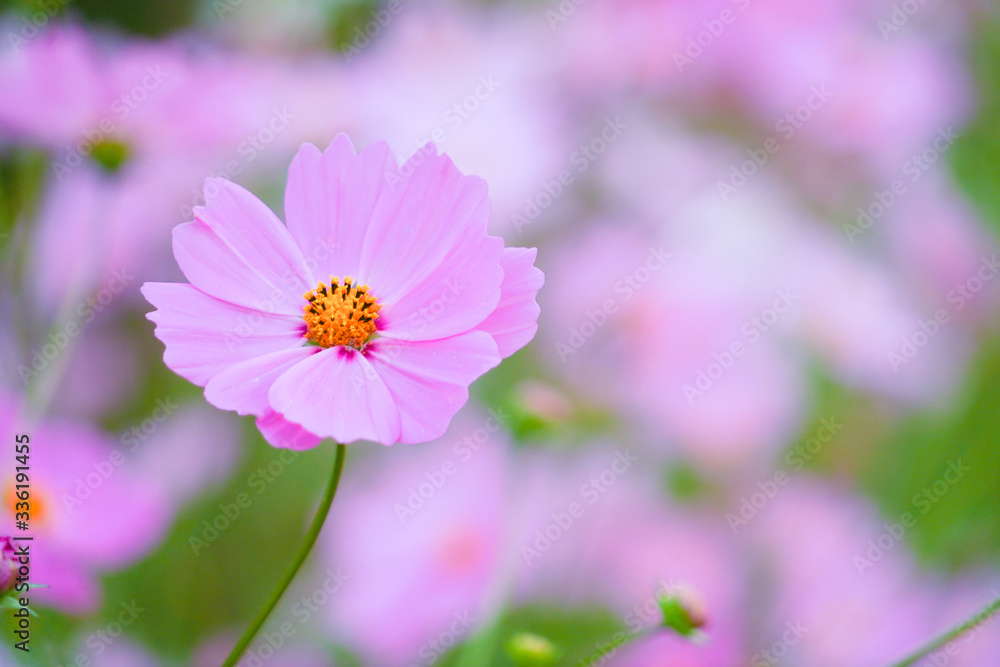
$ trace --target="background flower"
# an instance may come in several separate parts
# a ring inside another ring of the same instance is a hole
[[[150,333],[143,283],[183,281],[194,263],[175,260],[171,229],[217,211],[223,192],[252,193],[280,221],[366,213],[349,172],[328,169],[323,182],[297,178],[327,165],[319,149],[294,157],[303,143],[325,148],[342,132],[363,149],[373,181],[386,186],[397,156],[426,160],[399,190],[435,175],[469,174],[483,232],[516,251],[460,267],[473,284],[490,284],[423,328],[431,339],[458,321],[505,363],[435,387],[448,409],[407,401],[399,428],[422,447],[354,448],[320,548],[250,650],[266,664],[506,666],[505,642],[515,633],[534,632],[560,647],[562,664],[884,666],[995,598],[1000,531],[997,515],[997,307],[998,15],[988,3],[635,0],[574,2],[151,0],[140,7],[73,0],[9,2],[0,20],[0,354],[4,435],[30,433],[38,498],[68,493],[111,456],[124,462],[67,521],[64,504],[50,501],[38,518],[33,576],[53,587],[34,591],[33,652],[27,658],[1,648],[1,664],[216,664],[265,597],[300,540],[334,453],[295,423],[342,423],[372,437],[396,424],[311,407],[329,376],[285,383],[284,420],[258,391],[232,396],[233,375],[212,382],[236,361],[261,355],[276,330],[302,349],[302,294],[330,275],[334,258],[352,256],[350,238],[310,255],[325,237],[291,229],[303,260],[287,292],[288,318],[275,330],[239,319],[268,307],[250,279],[231,284],[227,322],[196,309],[184,326],[158,327],[168,351]],[[705,602],[709,643],[695,644],[669,633],[620,647],[632,630],[656,621],[656,592],[685,585]],[[990,666],[997,652],[995,619],[923,662]],[[381,277],[403,284],[414,272],[400,257],[435,240],[391,234]],[[182,328],[200,354],[180,363],[173,350]],[[202,254],[205,270],[225,272],[223,249]],[[386,327],[409,323],[410,314],[384,309]],[[340,211],[324,209],[325,194],[342,191]]]

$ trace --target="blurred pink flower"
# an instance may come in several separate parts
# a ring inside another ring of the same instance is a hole
[[[936,637],[968,620],[973,620],[977,623],[964,635],[929,654],[925,662],[932,666],[947,665],[951,667],[976,667],[989,664],[992,659],[1000,653],[1000,619],[996,615],[983,619],[979,614],[986,605],[1000,598],[1000,579],[996,571],[970,570],[952,578],[942,578],[933,585],[937,612],[933,624],[932,636]]]
[[[651,654],[673,665],[731,665],[739,662],[744,639],[744,573],[727,532],[710,515],[675,507],[657,490],[657,478],[644,455],[627,447],[593,447],[571,455],[541,452],[522,460],[515,478],[519,479],[522,533],[518,538],[518,601],[524,603],[555,603],[565,605],[600,605],[615,612],[629,635],[656,625],[663,620],[656,598],[663,592],[687,589],[703,601],[707,621],[702,629],[713,639],[702,647],[671,633],[662,639],[617,650],[612,657],[609,651],[625,637],[594,637],[592,658],[615,657],[609,664],[643,665]]]
[[[746,158],[729,142],[684,133],[676,123],[636,110],[628,133],[613,145],[598,166],[611,200],[631,215],[596,221],[546,256],[549,279],[542,326],[552,366],[589,400],[616,407],[630,424],[662,444],[716,470],[748,471],[747,462],[760,461],[796,433],[809,400],[810,354],[818,354],[838,380],[911,403],[928,405],[949,396],[960,378],[971,350],[969,316],[989,310],[995,286],[984,284],[981,295],[936,334],[936,340],[912,355],[908,341],[945,301],[946,295],[982,269],[992,247],[946,187],[910,192],[886,216],[855,238],[833,229],[796,202],[796,193],[765,173],[757,174],[734,193],[719,193],[718,180]],[[887,237],[890,254],[857,250],[884,247]],[[910,358],[897,361],[903,347]]]
[[[30,426],[22,424],[17,405],[8,399],[0,399],[0,424],[4,433],[28,433],[30,437],[30,534],[45,548],[32,551],[32,583],[45,583],[49,588],[40,589],[34,594],[43,602],[70,613],[86,613],[95,611],[102,599],[97,575],[124,567],[143,556],[164,537],[171,518],[170,506],[165,498],[127,465],[124,455],[88,426],[62,421],[49,421]],[[0,512],[7,525],[14,525],[14,478],[12,468],[3,480],[4,503]],[[9,458],[14,461],[14,440],[10,437]]]
[[[118,174],[107,174],[94,164],[84,163],[60,180],[50,178],[35,225],[29,267],[32,277],[31,286],[41,310],[61,327],[73,321],[82,328],[100,314],[120,310],[137,302],[140,297],[138,289],[144,279],[169,270],[169,245],[166,241],[168,230],[183,220],[180,205],[189,202],[201,171],[192,172],[190,163],[162,159],[158,160],[135,160],[124,165]]]
[[[19,48],[5,49],[0,57],[0,84],[9,100],[18,102],[0,104],[0,134],[55,148],[80,141],[82,130],[99,127],[102,114],[109,113],[115,94],[100,60],[99,50],[83,28],[71,26],[46,30]]]
[[[786,0],[729,0],[666,2],[659,0],[627,0],[623,2],[589,2],[568,12],[561,8],[547,12],[554,36],[553,56],[574,86],[600,98],[637,91],[671,100],[676,107],[696,116],[707,111],[754,117],[762,130],[782,142],[803,143],[810,148],[799,155],[802,168],[814,170],[818,151],[832,161],[848,160],[852,166],[842,173],[852,179],[860,173],[882,179],[896,172],[913,153],[924,150],[943,127],[961,124],[971,109],[970,77],[961,61],[961,32],[939,27],[968,21],[965,5],[952,12],[934,12],[933,8],[920,8],[937,30],[919,30],[917,19],[889,36],[880,31],[897,6],[889,0],[873,2],[853,0],[797,5]]]
[[[928,147],[942,129],[963,123],[972,107],[969,77],[961,61],[957,45],[939,45],[930,39],[904,35],[887,41],[871,27],[881,16],[869,8],[838,23],[818,13],[789,11],[783,0],[754,4],[745,14],[746,25],[738,25],[727,38],[728,50],[719,52],[726,59],[718,65],[726,84],[741,91],[743,100],[766,130],[783,141],[804,141],[812,149],[802,156],[814,158],[817,149],[834,158],[860,159],[863,172],[877,181],[895,177],[910,157]],[[881,11],[892,12],[887,2]]]
[[[175,228],[175,258],[192,284],[146,283],[142,292],[158,310],[148,314],[166,347],[165,360],[177,373],[206,389],[206,399],[218,407],[256,416],[262,432],[275,446],[310,447],[329,436],[342,443],[365,439],[387,444],[423,442],[440,436],[468,396],[468,384],[532,339],[539,308],[533,299],[544,279],[533,263],[535,250],[504,248],[502,239],[486,234],[490,206],[483,181],[461,175],[448,158],[427,147],[400,168],[385,142],[357,154],[347,135],[339,135],[324,154],[307,143],[291,165],[286,195],[287,228],[251,193],[225,180],[206,181],[207,204],[195,210],[196,221]]]
[[[404,11],[391,19],[391,37],[346,53],[352,105],[361,137],[385,138],[398,153],[406,154],[432,141],[465,172],[480,174],[490,185],[490,196],[494,211],[490,231],[505,234],[514,230],[513,214],[523,214],[527,201],[546,195],[545,184],[554,180],[560,170],[571,168],[570,157],[574,149],[566,105],[552,81],[547,48],[551,38],[543,23],[529,21],[530,14],[498,5],[486,16],[454,4],[419,3],[406,6]]]
[[[106,633],[101,636],[110,642],[97,641],[96,645],[100,650],[95,650],[93,646],[81,645],[77,656],[89,656],[89,663],[95,667],[159,667],[164,663],[144,647],[126,638],[120,637],[111,641]]]
[[[120,326],[115,326],[108,317],[98,318],[96,312],[92,326],[83,326],[75,347],[60,352],[69,356],[50,404],[49,416],[98,420],[120,406],[124,397],[133,396],[142,367],[136,338],[124,332]],[[35,348],[44,360],[46,351],[43,346]],[[93,378],[100,378],[100,382],[95,382]]]
[[[651,434],[649,440],[682,452],[712,468],[737,470],[783,443],[797,428],[806,395],[799,352],[786,343],[796,305],[782,302],[782,291],[791,289],[793,299],[797,285],[786,283],[774,264],[739,256],[738,247],[756,241],[753,230],[746,227],[729,236],[702,214],[689,216],[691,227],[681,228],[669,245],[635,227],[612,223],[596,226],[552,255],[542,331],[546,332],[553,366],[591,400],[614,404],[638,430],[668,435],[669,441]],[[777,302],[783,314],[763,325],[760,316]],[[731,354],[733,343],[743,344],[741,356]]]
[[[998,248],[995,238],[986,230],[967,201],[957,191],[944,166],[937,165],[921,175],[917,181],[907,179],[907,191],[893,202],[881,218],[867,218],[871,227],[857,242],[869,241],[868,247],[885,244],[889,260],[914,291],[928,316],[940,306],[950,310],[960,327],[978,324],[996,311],[1000,282],[996,280],[995,258]]]
[[[241,446],[241,432],[235,416],[219,412],[204,405],[178,405],[169,398],[160,400],[148,418],[124,431],[119,440],[134,459],[133,470],[145,479],[147,484],[158,489],[176,506],[180,506],[203,494],[216,490],[235,472],[244,450]]]
[[[472,413],[455,421],[443,439],[426,447],[381,453],[345,481],[337,500],[339,519],[331,523],[325,534],[328,567],[342,568],[347,580],[331,606],[330,629],[356,648],[376,664],[399,665],[432,661],[485,624],[496,610],[495,589],[505,555],[507,462],[505,441],[494,418]]]
[[[173,159],[189,157],[204,170],[223,166],[231,160],[239,172],[268,148],[275,159],[307,139],[326,136],[350,120],[335,102],[342,98],[346,81],[334,57],[307,59],[294,63],[278,57],[265,58],[227,52],[207,42],[121,40],[93,34],[75,24],[48,27],[18,49],[5,50],[0,57],[0,85],[17,103],[0,105],[0,137],[47,148],[54,153],[53,172],[60,180],[91,156],[96,146],[105,142],[124,143],[132,156]]]
[[[882,519],[870,504],[817,479],[799,478],[781,490],[740,533],[746,540],[747,555],[756,563],[760,589],[770,592],[755,608],[762,618],[759,633],[748,649],[758,659],[766,658],[760,651],[782,652],[788,662],[826,667],[877,667],[897,661],[977,611],[991,600],[990,583],[996,591],[996,575],[969,576],[947,583],[941,576],[919,571],[907,546],[907,532],[920,517],[916,512]],[[992,627],[979,642],[979,651],[995,648],[1000,634]],[[970,647],[965,660],[946,663],[957,665],[977,665]],[[799,631],[786,635],[789,624]]]

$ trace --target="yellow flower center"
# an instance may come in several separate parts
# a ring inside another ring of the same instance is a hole
[[[329,285],[320,281],[317,288],[303,295],[309,302],[304,308],[304,319],[308,326],[305,336],[309,341],[324,348],[341,345],[361,350],[376,330],[376,320],[381,307],[366,285],[354,285],[349,275],[341,282],[339,277],[331,276]]]
[[[33,527],[37,527],[46,523],[51,513],[49,509],[49,501],[46,493],[38,487],[37,483],[32,482],[27,502],[17,497],[18,490],[12,480],[6,488],[5,498],[6,504],[11,512],[16,516],[21,513],[28,513],[26,522]],[[25,516],[21,516],[19,520],[25,520]]]

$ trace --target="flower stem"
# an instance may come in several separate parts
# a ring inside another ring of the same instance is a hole
[[[915,663],[929,653],[949,643],[971,629],[983,623],[1000,608],[1000,596],[996,596],[993,601],[976,614],[969,618],[958,626],[943,634],[901,661],[894,663],[891,667],[907,667]]]
[[[336,492],[343,467],[346,450],[345,444],[337,444],[333,471],[315,516],[293,561],[263,607],[258,613],[235,646],[222,667],[234,667],[238,662],[293,580],[309,554],[316,541],[331,507]]]

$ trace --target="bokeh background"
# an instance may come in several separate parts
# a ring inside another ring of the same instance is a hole
[[[206,175],[233,179],[280,211],[287,164],[302,141],[324,147],[342,130],[361,148],[384,138],[402,159],[432,140],[464,171],[488,180],[493,207],[492,230],[512,245],[536,246],[547,279],[536,341],[473,386],[473,398],[441,442],[411,447],[351,446],[340,494],[316,551],[242,666],[512,665],[507,643],[518,632],[535,632],[558,645],[561,665],[853,667],[887,665],[1000,596],[1000,349],[996,234],[1000,220],[1000,9],[993,2],[922,0],[569,0],[529,1],[26,0],[4,3],[0,21],[0,357],[0,421],[4,426],[2,533],[12,531],[13,432],[32,435],[34,562],[34,618],[30,656],[13,650],[11,628],[4,626],[0,665],[217,666],[285,567],[315,507],[334,454],[330,444],[298,455],[266,446],[250,421],[208,406],[198,389],[167,370],[138,288],[146,280],[183,280],[171,256],[170,229],[190,218]],[[706,641],[694,643],[664,629],[623,647],[624,636],[657,623],[657,593],[678,588],[704,608]],[[999,663],[1000,622],[992,620],[917,664],[989,667]]]

